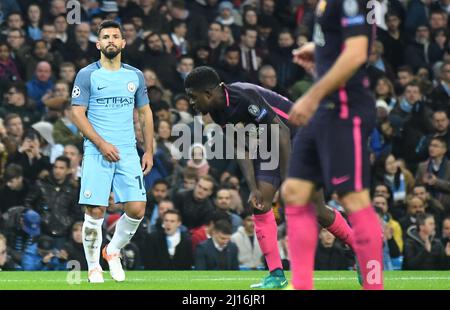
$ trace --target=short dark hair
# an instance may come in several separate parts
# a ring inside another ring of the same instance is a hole
[[[23,176],[23,167],[17,164],[11,163],[5,168],[4,177],[5,181],[7,181],[7,182],[13,179],[18,177]]]
[[[230,52],[236,52],[240,53],[240,49],[236,44],[232,44],[234,45],[228,46],[225,50],[225,54],[229,53]]]
[[[108,28],[115,28],[119,29],[122,36],[123,36],[123,32],[121,27],[120,24],[115,21],[111,20],[106,20],[102,21],[98,28],[97,35],[99,36],[102,30]]]
[[[411,67],[407,65],[403,66],[400,66],[397,71],[397,73],[402,72],[408,72],[409,74],[414,75],[413,71]]]
[[[8,126],[11,120],[16,118],[20,118],[22,121],[22,117],[19,114],[15,113],[9,113],[5,116],[4,121],[5,126]]]
[[[226,220],[220,220],[214,223],[214,230],[221,233],[228,235],[231,235],[232,233],[232,227],[230,222]]]
[[[182,9],[184,10],[186,8],[185,4],[183,0],[173,0],[172,2],[172,6],[173,8]]]
[[[67,167],[70,167],[71,165],[70,159],[67,157],[63,155],[59,156],[55,159],[55,163],[57,161],[61,161],[65,163]]]
[[[439,142],[445,146],[445,148],[448,148],[447,142],[445,138],[441,136],[435,136],[431,138],[430,141],[430,145],[432,140],[433,141],[434,140]]]
[[[248,31],[254,31],[258,33],[258,29],[256,27],[252,26],[244,26],[241,31],[241,35],[246,35]]]
[[[416,223],[417,231],[420,232],[420,226],[424,225],[426,220],[429,218],[433,218],[435,217],[431,214],[427,213],[421,213],[416,215]]]
[[[183,171],[183,178],[186,179],[195,179],[197,181],[199,177],[198,178],[197,169],[195,168],[190,166],[186,166]]]
[[[204,90],[214,88],[219,85],[221,81],[219,76],[217,72],[213,68],[206,66],[200,66],[195,68],[189,73],[184,82],[184,87],[188,89],[191,88],[197,90]]]
[[[169,187],[169,183],[164,179],[157,179],[153,184],[152,189],[156,187],[156,185],[161,184],[165,185],[168,189]]]
[[[180,222],[182,221],[181,214],[179,210],[175,209],[171,209],[167,210],[165,213],[164,211],[163,217],[163,219],[165,215],[169,214],[173,214],[177,215]]]
[[[208,30],[210,26],[214,24],[216,24],[220,26],[222,32],[224,29],[224,25],[221,23],[217,21],[212,21],[208,26]]]

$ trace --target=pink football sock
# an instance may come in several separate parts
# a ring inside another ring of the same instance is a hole
[[[359,263],[363,280],[363,288],[366,290],[383,290],[383,273],[382,234],[380,221],[373,208],[370,206],[350,214],[349,219],[354,232],[354,250]]]
[[[292,284],[295,289],[309,290],[313,290],[313,276],[315,253],[318,237],[318,232],[317,221],[313,204],[309,204],[305,206],[286,205],[286,218],[288,238],[288,245],[289,255],[292,273]]]
[[[334,209],[333,210],[335,214],[335,219],[333,223],[329,226],[325,228],[336,237],[342,241],[346,244],[350,246],[353,251],[354,247],[354,234],[352,229],[339,211],[338,211]]]
[[[282,269],[282,264],[279,252],[278,245],[277,234],[278,232],[274,214],[272,210],[268,212],[263,214],[254,214],[255,229],[256,235],[261,249],[265,257],[269,270],[270,271],[277,269]]]

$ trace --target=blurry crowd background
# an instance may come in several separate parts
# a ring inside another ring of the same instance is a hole
[[[255,83],[295,100],[303,94],[314,81],[311,75],[292,63],[292,50],[311,40],[317,0],[251,0],[243,1],[193,0],[189,1],[125,0],[109,1],[81,0],[80,24],[69,24],[65,0],[1,0],[0,8],[0,270],[64,270],[68,260],[77,260],[86,269],[81,237],[83,206],[78,205],[83,139],[71,120],[70,95],[74,78],[79,69],[100,58],[95,46],[97,29],[102,20],[111,19],[121,22],[126,43],[122,61],[143,70],[155,121],[154,166],[146,181],[148,200],[145,218],[133,240],[123,251],[123,264],[128,269],[264,269],[265,265],[255,236],[251,211],[247,203],[248,190],[235,160],[208,160],[205,146],[213,139],[207,128],[212,122],[209,116],[196,117],[184,93],[183,80],[193,67],[203,65],[214,66],[225,83],[243,81]],[[377,38],[371,49],[367,67],[377,109],[377,125],[372,133],[369,146],[373,165],[372,199],[384,229],[384,269],[450,269],[450,189],[449,134],[450,83],[449,0],[376,0]],[[354,265],[353,253],[323,228],[320,233],[316,262],[316,269],[351,269]],[[171,131],[175,124],[198,126],[208,132],[188,150],[190,159],[177,160],[180,151],[174,147]],[[273,204],[279,227],[279,246],[285,268],[289,266],[282,207],[277,198]],[[104,242],[108,241],[123,210],[111,198],[104,226]],[[328,193],[327,200],[330,207],[342,210],[335,193]],[[142,155],[142,135],[136,121],[137,147]]]

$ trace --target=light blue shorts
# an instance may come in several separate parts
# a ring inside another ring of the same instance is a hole
[[[115,203],[122,203],[132,201],[146,201],[146,194],[140,160],[137,152],[129,154],[120,153],[120,160],[117,162],[109,162],[101,154],[97,155],[85,154],[83,158],[82,167],[81,185],[79,203],[81,204],[97,206],[108,206],[108,201],[111,190],[114,193]]]

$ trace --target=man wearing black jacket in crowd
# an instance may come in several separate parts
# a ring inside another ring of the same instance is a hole
[[[450,267],[450,243],[447,243],[444,248],[441,241],[435,238],[435,226],[434,217],[429,214],[422,214],[417,217],[416,226],[408,230],[407,234],[409,238],[406,241],[404,252],[403,270],[448,270]]]
[[[193,262],[192,245],[190,238],[187,232],[182,232],[180,229],[182,222],[180,211],[171,209],[165,212],[163,216],[163,228],[154,231],[145,238],[145,246],[142,250],[142,261],[145,269],[158,270],[190,270]]]
[[[66,237],[73,223],[77,220],[82,220],[82,212],[77,202],[78,198],[78,188],[72,181],[70,171],[70,160],[64,156],[59,156],[55,161],[51,175],[42,180],[38,180],[35,185],[26,196],[24,204],[26,207],[37,211],[42,216],[42,227],[44,232],[56,240],[56,245],[58,248],[62,246],[66,240]]]
[[[212,237],[201,243],[197,246],[195,254],[195,269],[200,270],[239,270],[238,253],[238,248],[232,241],[230,243],[232,231],[230,222],[226,220],[219,220],[214,225],[212,233]]]
[[[214,211],[214,207],[210,197],[213,195],[215,181],[211,176],[207,175],[200,178],[194,189],[182,192],[175,195],[174,200],[174,205],[180,212],[184,224],[189,230],[205,224],[206,219],[208,219]]]

